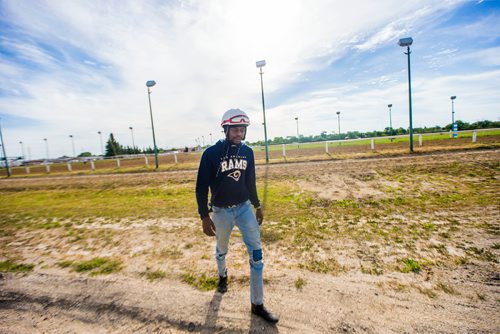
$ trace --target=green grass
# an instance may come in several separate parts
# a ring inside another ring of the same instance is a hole
[[[402,260],[403,266],[400,270],[401,272],[406,273],[412,272],[416,273],[420,272],[421,268],[421,265],[416,261],[410,258]]]
[[[173,248],[164,248],[160,250],[158,254],[163,258],[174,259],[179,259],[183,257],[183,252],[179,249],[175,247]]]
[[[202,291],[206,291],[215,290],[218,284],[218,277],[210,275],[205,272],[201,272],[192,270],[186,272],[181,275],[181,280],[186,283],[195,288]]]
[[[478,248],[474,246],[470,247],[466,250],[468,254],[474,256],[478,259],[489,262],[498,263],[498,259],[495,255],[495,254],[488,250],[483,248]]]
[[[90,260],[80,262],[76,262],[72,264],[73,269],[77,272],[89,272],[92,276],[96,275],[105,274],[109,274],[120,271],[123,267],[121,261],[113,259],[97,257]]]
[[[67,268],[72,266],[74,262],[73,261],[69,261],[65,260],[66,261],[60,261],[55,264],[61,268]]]
[[[156,270],[152,271],[148,269],[144,272],[140,273],[140,276],[144,276],[145,277],[151,282],[153,281],[162,279],[166,277],[166,272],[165,272],[161,270]]]
[[[301,291],[306,284],[305,278],[304,280],[302,277],[300,277],[295,280],[294,285],[296,289]]]
[[[0,264],[0,272],[25,273],[30,272],[34,269],[34,264],[17,263],[11,260],[7,260],[5,261],[1,261]]]
[[[318,142],[316,143],[300,143],[299,146],[295,143],[291,144],[286,144],[286,151],[302,150],[324,148],[325,146],[325,142]],[[387,137],[375,137],[375,145],[379,144],[402,143],[409,143],[409,137],[395,138],[391,143],[390,137],[386,136]],[[450,139],[450,135],[448,131],[441,134],[422,134],[424,146],[426,141],[445,140]],[[368,146],[371,144],[371,139],[356,139],[358,140],[345,141],[341,143],[341,146],[347,147],[352,146],[359,146],[363,145]],[[477,130],[477,137],[494,136],[500,135],[500,130],[490,130],[492,131]],[[269,151],[282,151],[282,144],[275,145],[271,145],[268,147]],[[472,138],[472,132],[468,132],[466,133],[460,133],[458,138]],[[329,141],[329,147],[334,148],[339,145],[339,141]],[[418,145],[419,134],[414,133],[413,139],[414,145]],[[264,146],[255,146],[253,150],[260,151],[265,150]]]
[[[182,186],[176,186],[166,190],[158,187],[154,188],[123,187],[119,189],[57,189],[22,191],[6,192],[0,191],[2,198],[2,206],[0,206],[0,215],[11,214],[34,217],[52,217],[67,218],[90,217],[118,218],[127,217],[162,217],[166,216],[173,217],[192,217],[196,215],[196,207],[194,201],[193,188]],[[37,227],[46,229],[55,228],[61,226],[56,222],[46,222]]]
[[[365,264],[361,264],[360,268],[362,273],[373,275],[382,275],[384,272],[384,268],[383,264],[375,261],[374,262],[368,265]]]
[[[345,268],[341,265],[333,258],[329,258],[324,260],[320,260],[312,259],[303,261],[299,266],[300,268],[305,269],[312,272],[323,273],[327,273],[336,275],[345,270]]]

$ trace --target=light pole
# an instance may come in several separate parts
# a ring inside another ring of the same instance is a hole
[[[453,134],[453,138],[456,138],[457,136],[456,131],[458,130],[456,124],[455,125],[454,114],[455,114],[454,109],[454,101],[456,98],[456,96],[451,96],[450,99],[451,99],[452,107],[452,125],[451,129]]]
[[[76,157],[75,152],[74,141],[74,137],[73,135],[69,135],[70,140],[71,138],[72,147],[73,157]]]
[[[341,140],[340,129],[340,111],[337,111],[336,113],[338,117],[338,126],[339,140]],[[339,143],[340,145],[340,142]]]
[[[129,128],[131,132],[132,142],[132,149],[134,153],[135,151],[135,145],[134,141],[133,128],[131,125]]]
[[[151,101],[150,96],[151,92],[150,88],[157,84],[156,83],[154,80],[150,80],[146,82],[146,84],[148,93],[148,97],[149,103],[150,113],[152,129],[153,139],[154,147],[155,159],[156,169],[158,169],[158,152],[156,144],[154,128],[153,117],[152,112]]]
[[[264,123],[263,121],[264,127],[265,145],[266,159],[266,163],[270,162],[269,161],[268,147],[267,134],[267,125],[265,113],[264,88],[263,90],[263,76],[262,78],[263,73],[262,69],[266,64],[266,60],[256,61],[256,67],[259,68],[260,72],[259,71],[261,82],[261,87],[262,101],[263,117]]]
[[[22,141],[19,141],[19,143],[21,146],[21,151],[23,160],[26,160],[24,149],[24,146]]]
[[[100,137],[101,150],[103,157],[104,155],[104,148],[102,138],[102,132],[100,131],[96,132],[98,133]]]
[[[47,138],[43,138],[44,142],[45,140],[46,152],[46,157],[48,163],[49,160],[49,149],[48,142]]]
[[[206,146],[205,145],[205,142],[204,135],[202,135],[202,147]]]
[[[398,44],[402,47],[407,47],[407,52],[404,53],[408,56],[408,76],[409,98],[409,126],[410,138],[409,136],[410,144],[410,153],[413,153],[413,137],[412,116],[412,109],[411,88],[411,79],[410,60],[410,56],[411,52],[410,49],[410,45],[412,45],[413,41],[414,40],[411,37],[405,38],[399,40]]]
[[[298,149],[299,147],[299,141],[300,143],[299,134],[299,128],[298,121],[298,117],[295,117],[296,123],[297,139]]]
[[[209,133],[210,137],[210,145],[213,145],[212,137],[212,133]]]
[[[4,143],[3,138],[1,127],[1,124],[0,126],[0,139],[3,152],[4,160],[5,158],[5,164],[8,178],[9,176],[10,178],[11,174],[10,169],[7,157]]]
[[[390,121],[390,136],[394,135],[393,134],[392,119],[391,111],[392,105],[393,104],[388,104],[389,111]],[[394,138],[391,138],[391,143],[393,139]]]

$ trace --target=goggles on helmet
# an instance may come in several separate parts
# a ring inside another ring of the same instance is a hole
[[[224,119],[221,124],[221,126],[248,126],[250,123],[248,116],[244,115],[236,115],[226,119]]]

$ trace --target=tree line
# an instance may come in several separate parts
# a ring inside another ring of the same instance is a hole
[[[109,157],[121,155],[140,154],[154,154],[154,149],[150,147],[141,149],[136,146],[133,147],[129,146],[124,146],[120,144],[114,137],[113,133],[111,133],[106,143],[105,150],[105,157]],[[157,148],[159,153],[165,152],[165,149]]]
[[[325,141],[349,139],[365,138],[389,136],[402,135],[409,134],[409,129],[401,128],[393,128],[387,127],[382,131],[375,130],[366,132],[352,131],[344,133],[328,133],[324,131],[317,135],[304,136],[299,134],[299,136],[276,137],[268,140],[268,144],[287,144],[299,142],[310,142]],[[458,129],[458,131],[491,128],[500,128],[500,121],[492,121],[486,120],[470,123],[457,120],[456,122]],[[433,127],[413,127],[413,134],[444,132],[450,131],[452,127],[451,123],[443,127],[437,125]],[[254,146],[261,146],[265,144],[264,140],[248,143]]]

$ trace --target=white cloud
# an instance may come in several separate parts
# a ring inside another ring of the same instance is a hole
[[[70,154],[69,134],[75,135],[76,146],[99,153],[100,147],[96,131],[113,132],[122,144],[130,144],[129,125],[134,127],[135,142],[140,146],[151,145],[151,133],[145,80],[155,79],[158,84],[151,95],[158,144],[163,147],[192,144],[197,136],[219,133],[219,117],[229,107],[238,107],[247,110],[254,121],[248,139],[253,141],[262,138],[259,124],[262,117],[260,101],[260,83],[255,61],[266,58],[268,64],[264,69],[265,99],[293,84],[308,81],[308,73],[320,71],[355,48],[360,52],[374,50],[429,22],[457,6],[457,1],[363,1],[352,4],[341,1],[260,1],[135,1],[105,2],[71,1],[3,2],[6,20],[19,28],[19,39],[14,41],[11,35],[6,47],[37,64],[36,69],[6,60],[0,63],[0,88],[9,93],[0,98],[1,112],[37,120],[40,127],[8,130],[11,144],[21,140],[32,143],[34,156],[44,156],[42,137],[48,137],[58,154]],[[331,122],[321,120],[339,108],[345,112],[346,127],[362,129],[376,127],[384,118],[368,111],[379,102],[383,107],[396,92],[404,98],[404,84],[397,84],[393,73],[371,77],[367,83],[354,83],[350,86],[296,95],[283,105],[269,109],[270,136],[285,135],[294,124],[286,125],[291,114],[300,114],[304,130],[316,134]],[[61,54],[57,59],[39,45],[48,45]],[[493,51],[489,56],[494,64]]]

